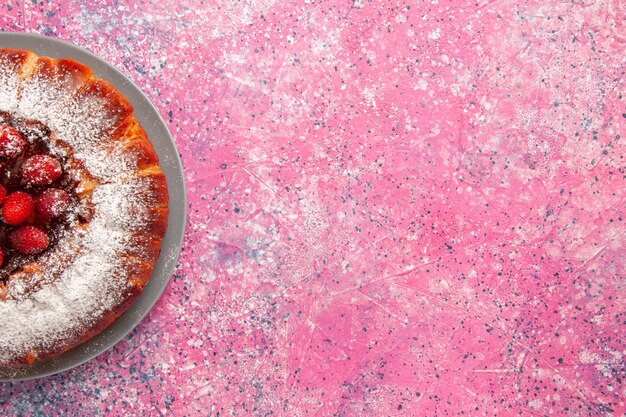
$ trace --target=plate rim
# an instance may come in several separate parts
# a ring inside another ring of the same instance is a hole
[[[110,82],[120,91],[132,103],[136,116],[139,109],[154,116],[154,120],[137,118],[146,131],[146,121],[156,122],[157,127],[151,127],[164,135],[159,140],[160,145],[158,150],[153,138],[148,136],[159,157],[161,167],[167,166],[166,176],[169,200],[168,227],[162,242],[161,253],[146,288],[126,312],[100,333],[87,341],[56,357],[42,362],[37,362],[29,367],[3,368],[8,372],[15,371],[14,377],[0,372],[0,384],[44,378],[71,370],[92,360],[109,350],[125,338],[142,322],[160,298],[175,271],[177,262],[181,253],[186,229],[187,211],[187,192],[185,184],[184,168],[174,139],[167,125],[154,105],[141,89],[127,76],[113,65],[91,52],[65,40],[36,33],[0,31],[0,48],[28,49],[18,45],[19,41],[38,42],[41,48],[59,49],[60,54],[48,53],[41,54],[34,48],[29,49],[41,56],[67,57],[87,65],[94,70],[94,75]],[[93,64],[85,64],[85,61],[92,61],[99,66],[95,69]],[[126,324],[121,318],[126,318],[132,324]],[[161,276],[160,280],[154,280],[155,274]],[[127,96],[134,95],[132,100]]]

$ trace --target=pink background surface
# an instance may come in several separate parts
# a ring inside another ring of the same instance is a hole
[[[128,75],[150,98],[169,125],[185,164],[190,216],[184,246],[175,275],[154,309],[130,336],[99,358],[63,374],[31,382],[0,384],[0,415],[356,416],[623,416],[626,411],[625,221],[626,109],[625,89],[626,3],[617,0],[595,1],[353,1],[178,1],[168,6],[156,1],[43,3],[11,2],[0,10],[0,25],[4,30],[35,32],[67,40],[104,58]]]

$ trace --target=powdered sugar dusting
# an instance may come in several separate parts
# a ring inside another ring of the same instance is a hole
[[[0,108],[6,111],[13,111],[17,105],[18,83],[18,74],[13,69],[13,63],[4,56],[0,58]]]
[[[98,208],[106,225],[109,230],[120,230],[124,232],[132,230],[135,230],[143,224],[146,218],[145,210],[141,210],[141,208],[149,197],[139,181],[135,180],[129,183],[109,183],[100,185],[94,192],[92,197],[92,201]]]
[[[21,117],[38,120],[44,123],[56,134],[57,138],[67,143],[71,146],[76,157],[84,163],[87,170],[102,181],[109,181],[132,172],[130,166],[119,149],[114,149],[102,143],[108,139],[107,133],[117,127],[121,121],[107,109],[107,101],[106,97],[86,93],[66,74],[58,74],[53,78],[36,73],[25,82],[19,101],[17,114]]]
[[[33,272],[17,272],[7,283],[8,299],[0,303],[0,317],[11,317],[3,322],[0,331],[0,363],[16,362],[30,352],[48,351],[59,345],[78,341],[85,329],[100,320],[105,313],[119,305],[129,290],[128,278],[122,263],[122,255],[132,248],[129,233],[140,229],[145,222],[147,193],[141,192],[140,181],[132,179],[132,162],[122,155],[121,149],[106,143],[106,132],[113,130],[120,121],[105,110],[106,98],[81,93],[67,76],[49,77],[35,75],[24,83],[20,96],[15,102],[8,96],[18,90],[11,73],[2,65],[0,72],[0,110],[14,111],[18,117],[39,120],[48,126],[57,137],[72,148],[74,158],[80,161],[93,176],[98,184],[90,198],[95,210],[93,217],[85,228],[75,227],[60,236],[56,246],[38,259],[40,270]],[[54,144],[50,144],[52,154],[64,152]]]
[[[74,93],[78,87],[69,74],[59,74],[54,78],[47,76],[42,76],[37,66],[32,76],[21,83],[21,93],[19,102],[17,105],[19,114],[29,115],[28,118],[36,119],[50,126],[49,122],[52,116],[63,114],[67,105],[67,102]]]

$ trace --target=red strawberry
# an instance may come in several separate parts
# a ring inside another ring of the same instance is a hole
[[[11,243],[14,249],[23,254],[35,254],[39,253],[47,248],[49,244],[49,239],[46,233],[42,230],[34,226],[24,226],[13,232],[10,236]]]
[[[50,156],[43,154],[38,154],[30,157],[22,164],[22,176],[24,181],[28,184],[38,186],[50,184],[59,178],[62,174],[62,168],[60,162]]]
[[[7,196],[7,192],[5,187],[1,185],[0,186],[0,204],[1,206]]]
[[[4,222],[10,225],[18,225],[23,223],[31,217],[34,211],[34,200],[28,193],[17,191],[7,197],[2,208],[2,215]]]
[[[69,195],[65,191],[54,188],[50,188],[41,193],[41,194],[36,201],[36,209],[42,217],[46,220],[59,217],[66,212],[71,202]]]
[[[24,139],[20,133],[12,127],[7,125],[0,126],[0,157],[11,159],[15,158],[23,152],[25,144]]]

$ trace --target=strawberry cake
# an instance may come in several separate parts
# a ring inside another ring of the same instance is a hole
[[[168,197],[165,177],[159,166],[156,154],[134,114],[131,104],[109,83],[94,76],[90,68],[71,60],[40,57],[29,51],[12,49],[0,49],[0,367],[21,366],[58,355],[100,333],[133,304],[148,281],[160,252],[161,241],[166,231],[168,211]]]

